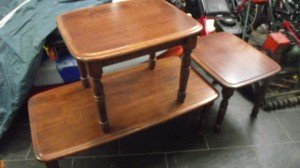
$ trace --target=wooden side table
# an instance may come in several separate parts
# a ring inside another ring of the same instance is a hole
[[[222,100],[218,112],[218,114],[214,128],[216,132],[220,131],[228,105],[228,101],[233,94],[235,89],[263,80],[263,84],[258,95],[256,97],[255,103],[250,117],[255,118],[259,112],[259,108],[263,102],[264,97],[270,81],[270,77],[279,72],[281,68],[276,62],[244,41],[233,35],[228,33],[216,33],[206,36],[200,37],[197,43],[197,46],[192,55],[192,59],[217,82],[222,86]]]
[[[109,132],[109,124],[107,115],[105,95],[103,84],[101,81],[103,71],[102,68],[108,65],[165,49],[182,44],[184,49],[184,54],[181,65],[179,87],[177,95],[178,102],[184,102],[186,95],[186,89],[189,73],[191,61],[190,54],[196,45],[197,37],[202,27],[198,22],[189,17],[184,13],[163,0],[139,0],[135,1],[129,1],[107,4],[100,6],[76,10],[62,15],[57,20],[57,25],[68,48],[77,61],[81,76],[82,83],[84,87],[89,87],[88,75],[93,82],[94,97],[98,107],[101,128],[105,132]],[[149,69],[155,69],[155,54],[150,54]]]

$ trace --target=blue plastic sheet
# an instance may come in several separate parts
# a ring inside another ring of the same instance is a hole
[[[0,19],[1,19],[6,15],[18,5],[19,5],[20,2],[21,4],[21,0],[0,0]]]
[[[13,16],[0,30],[0,139],[4,134],[14,118],[18,110],[25,101],[32,84],[32,80],[41,58],[40,53],[44,44],[45,38],[56,28],[56,24],[55,20],[57,16],[63,12],[86,6],[99,5],[104,3],[111,2],[111,0],[84,0],[86,1],[78,0],[30,0],[30,1],[17,10]]]

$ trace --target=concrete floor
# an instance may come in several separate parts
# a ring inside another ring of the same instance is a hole
[[[252,103],[243,97],[238,91],[234,95],[230,100],[222,131],[218,134],[213,133],[212,129],[216,116],[218,107],[220,102],[220,98],[215,102],[213,107],[210,112],[209,121],[206,126],[206,133],[204,137],[197,136],[197,121],[199,118],[200,111],[195,111],[183,117],[164,124],[110,143],[97,148],[79,154],[73,157],[66,158],[60,161],[61,168],[152,168],[222,168],[300,168],[300,106],[269,112],[261,111],[256,120],[250,121],[250,112],[252,107]],[[5,137],[0,141],[0,160],[5,160],[6,168],[42,168],[45,166],[35,160],[31,143],[27,111],[22,110],[13,125]],[[220,91],[220,86],[216,88]]]

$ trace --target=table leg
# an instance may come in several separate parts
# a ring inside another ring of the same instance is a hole
[[[213,105],[213,102],[210,103],[204,106],[203,110],[201,112],[201,116],[199,121],[199,125],[198,132],[200,136],[203,136],[204,132],[204,128],[205,124],[206,123],[208,119],[209,113],[210,110]]]
[[[45,163],[47,168],[59,168],[59,165],[57,160],[49,162],[47,162]]]
[[[263,99],[264,101],[265,95],[266,93],[268,88],[271,81],[271,78],[267,78],[269,79],[265,79],[263,82],[263,84],[259,90],[259,93],[258,91],[254,106],[252,110],[251,117],[254,118],[256,117],[259,111],[260,106],[263,104]]]
[[[105,133],[109,132],[109,122],[108,122],[106,106],[105,99],[105,95],[103,85],[101,81],[103,71],[102,67],[98,65],[95,63],[89,63],[88,66],[90,74],[91,80],[93,81],[94,95],[95,100],[97,104],[100,120],[99,122],[104,133],[105,131]]]
[[[192,51],[195,47],[197,42],[197,36],[193,36],[188,38],[186,43],[183,46],[184,52],[181,63],[180,76],[179,88],[177,96],[177,101],[181,103],[184,102],[186,95],[186,89],[190,71],[191,63],[191,55]]]
[[[155,67],[156,65],[156,58],[155,51],[154,53],[150,53],[149,60],[149,67],[152,71]]]
[[[210,83],[213,85],[215,85],[220,84],[215,80],[214,80]]]
[[[79,60],[77,60],[77,62],[80,74],[80,78],[83,86],[86,88],[90,87],[89,86],[89,82],[86,70],[85,62],[83,62]]]
[[[218,112],[218,114],[214,128],[215,132],[219,132],[221,128],[224,118],[225,115],[227,110],[228,102],[229,98],[233,95],[234,91],[234,89],[223,87],[222,90],[222,94],[223,100],[221,102]]]

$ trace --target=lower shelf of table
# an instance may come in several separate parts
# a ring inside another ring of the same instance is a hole
[[[97,108],[94,101],[92,88],[83,88],[80,82],[78,82],[44,92],[31,98],[29,102],[29,111],[31,131],[34,149],[37,159],[43,161],[49,161],[57,159],[91,148],[131,134],[164,122],[184,114],[192,110],[200,107],[217,98],[217,92],[200,76],[195,71],[191,70],[187,88],[187,96],[184,103],[177,103],[176,99],[179,82],[180,59],[175,57],[158,60],[155,70],[149,70],[147,64],[138,65],[132,68],[109,74],[103,76],[103,81],[106,97],[107,111],[109,122],[111,127],[110,132],[106,134],[102,132],[99,123],[99,118]]]

